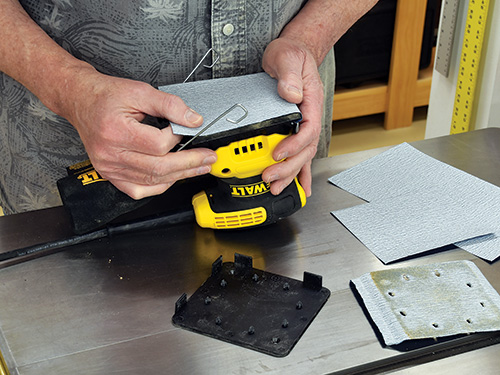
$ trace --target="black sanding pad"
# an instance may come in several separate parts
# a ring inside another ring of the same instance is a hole
[[[176,303],[176,309],[172,321],[176,326],[271,355],[281,357],[287,356],[330,296],[330,291],[322,286],[322,276],[304,272],[304,281],[294,279],[252,268],[252,257],[235,254],[235,262],[222,263],[222,257],[217,258],[212,267],[212,274],[205,282],[188,300],[186,294],[182,295]]]

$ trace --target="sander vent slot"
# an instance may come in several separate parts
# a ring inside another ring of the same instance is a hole
[[[235,147],[233,148],[234,155],[246,154],[253,151],[260,150],[264,148],[263,142],[260,141],[256,143],[248,143],[247,145]]]
[[[264,210],[259,208],[250,212],[246,211],[247,212],[241,214],[235,213],[229,213],[225,214],[223,213],[215,215],[215,225],[217,229],[244,227],[262,224],[266,219],[266,214]]]

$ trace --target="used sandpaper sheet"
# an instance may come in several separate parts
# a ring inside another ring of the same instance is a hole
[[[231,120],[235,121],[242,117],[245,113],[243,109],[239,107],[234,108],[225,118],[218,121],[203,133],[204,136],[218,133],[294,113],[300,113],[297,105],[288,102],[280,97],[277,90],[277,81],[266,73],[258,73],[248,75],[189,82],[158,87],[160,90],[180,97],[190,107],[203,116],[204,120],[203,125],[198,128],[190,128],[172,123],[173,134],[192,136],[198,133],[203,126],[209,124],[234,105],[241,104],[248,112],[247,116],[235,125]]]
[[[500,188],[420,152],[407,143],[403,143],[330,178],[330,182],[368,202],[352,207],[330,212],[384,263],[388,263],[448,245],[454,244],[485,260],[492,261],[500,256],[500,240],[497,235],[500,231]]]
[[[386,345],[393,346],[408,340],[424,339],[500,330],[500,297],[475,264],[469,261],[454,261],[434,264],[378,271],[367,273],[352,281],[362,299],[368,313],[380,332]]]

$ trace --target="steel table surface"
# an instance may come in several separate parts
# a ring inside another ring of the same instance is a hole
[[[367,272],[395,267],[465,259],[474,261],[496,289],[500,292],[500,262],[490,264],[456,248],[431,253],[385,266],[329,213],[333,210],[358,204],[361,200],[326,182],[329,177],[387,149],[382,148],[313,161],[313,194],[304,208],[291,217],[271,226],[231,232],[202,229],[192,223],[91,242],[23,262],[0,265],[0,348],[12,374],[282,374],[366,373],[392,370],[404,373],[439,373],[445,369],[456,373],[480,362],[482,374],[497,373],[500,361],[499,333],[473,334],[413,350],[402,351],[382,346],[349,286],[349,281]],[[301,280],[304,270],[323,275],[323,285],[331,290],[331,297],[289,355],[283,358],[276,358],[174,327],[171,322],[175,302],[184,291],[190,296],[209,276],[212,262],[221,254],[225,261],[232,261],[235,252],[253,256],[254,267]],[[492,128],[411,143],[419,150],[492,183],[500,186],[500,129]],[[49,209],[0,217],[0,252],[64,237],[72,234],[63,207]]]

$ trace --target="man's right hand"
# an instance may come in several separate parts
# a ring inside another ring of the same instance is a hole
[[[163,193],[178,180],[209,173],[212,165],[216,160],[216,154],[212,150],[200,148],[171,153],[171,149],[181,140],[181,136],[173,135],[171,127],[160,129],[140,123],[147,114],[156,117],[161,117],[188,127],[199,127],[203,121],[202,117],[187,106],[179,97],[159,91],[146,83],[103,75],[90,68],[87,74],[79,73],[77,80],[70,83],[74,88],[68,91],[78,96],[68,98],[72,104],[63,106],[69,111],[64,115],[78,131],[89,157],[97,171],[119,189],[133,198],[138,199]]]

